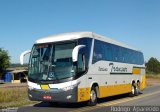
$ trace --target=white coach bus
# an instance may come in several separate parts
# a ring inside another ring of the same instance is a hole
[[[146,87],[145,68],[144,60],[142,52],[127,46],[121,43],[106,37],[90,32],[75,32],[73,33],[68,33],[50,36],[37,40],[33,46],[32,50],[26,51],[20,55],[20,60],[23,65],[23,58],[25,54],[30,53],[29,69],[28,76],[28,95],[30,100],[38,101],[57,102],[77,102],[88,101],[88,105],[96,105],[97,99],[120,94],[129,93],[133,96],[137,95]]]

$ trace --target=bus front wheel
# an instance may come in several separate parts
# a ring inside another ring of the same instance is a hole
[[[95,106],[97,103],[97,96],[96,87],[92,87],[91,89],[90,96],[90,100],[88,101],[88,105],[91,106]]]

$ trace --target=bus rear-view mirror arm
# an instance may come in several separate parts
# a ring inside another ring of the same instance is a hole
[[[24,56],[31,53],[31,50],[27,50],[23,52],[22,52],[20,56],[20,64],[23,65],[24,63]]]
[[[78,45],[73,49],[72,54],[72,60],[73,62],[77,62],[78,58],[78,53],[80,49],[85,47],[85,45]]]

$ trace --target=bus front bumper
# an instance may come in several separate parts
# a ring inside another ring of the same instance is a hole
[[[30,100],[35,101],[40,101],[55,102],[68,102],[73,103],[77,102],[78,88],[79,87],[73,87],[75,88],[66,91],[62,90],[54,89],[56,90],[52,89],[47,90],[37,89],[28,89],[28,96]]]

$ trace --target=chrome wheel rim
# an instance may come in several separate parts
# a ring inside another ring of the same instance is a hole
[[[91,97],[91,101],[94,102],[95,102],[96,98],[96,92],[93,90],[92,90],[90,95]]]
[[[136,93],[135,92],[134,86],[132,86],[132,94]]]

